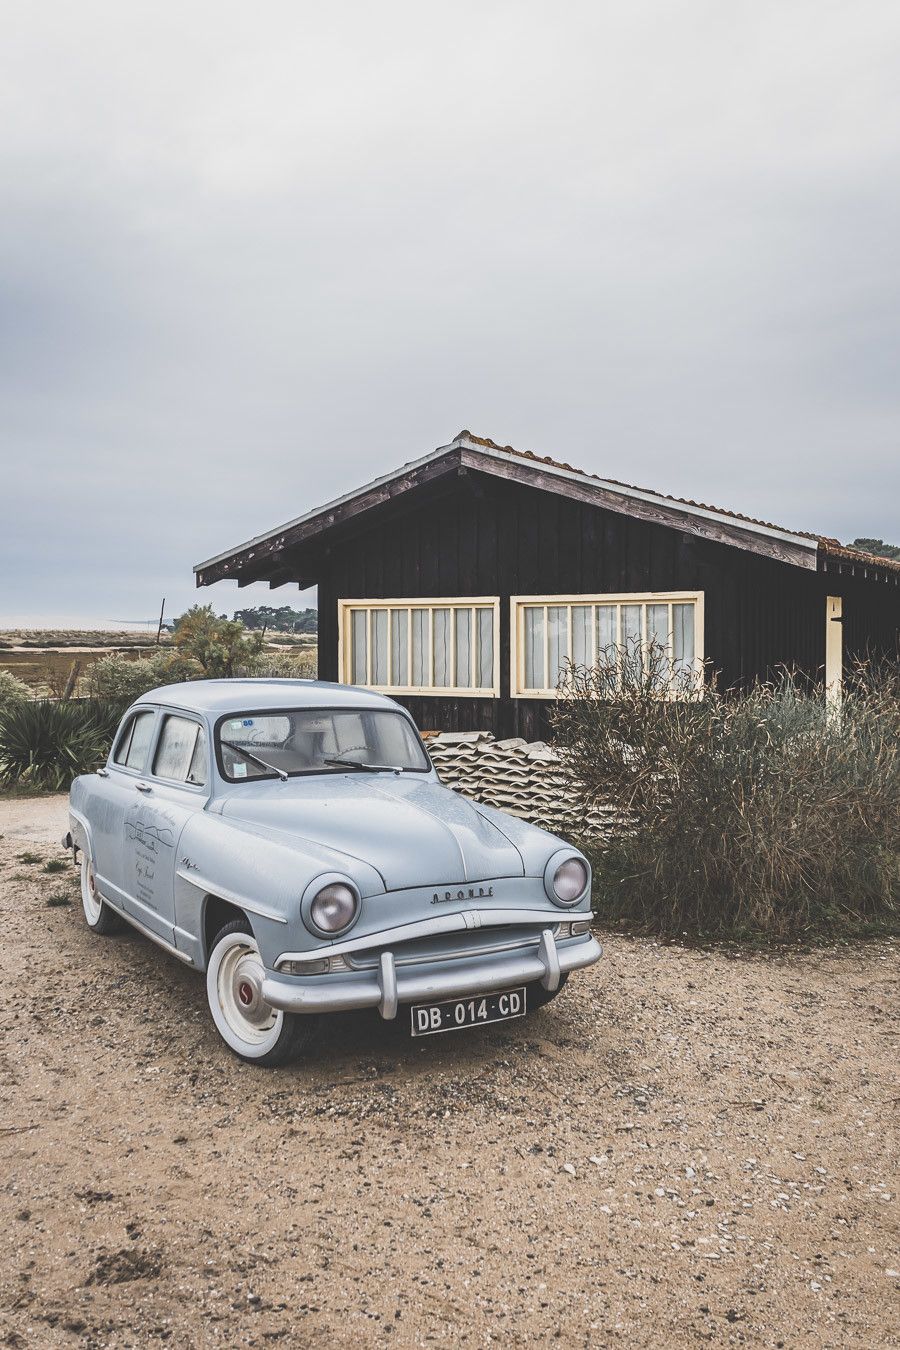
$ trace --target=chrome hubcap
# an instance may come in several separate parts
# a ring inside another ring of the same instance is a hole
[[[263,969],[258,952],[248,941],[242,940],[230,946],[222,955],[217,978],[219,1005],[230,1028],[237,1037],[246,1041],[259,1042],[270,1034],[281,1016],[262,996]]]

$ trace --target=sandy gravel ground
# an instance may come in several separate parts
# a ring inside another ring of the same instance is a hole
[[[211,1029],[200,979],[137,936],[95,939],[81,921],[73,878],[21,860],[22,838],[0,840],[3,921],[0,1068],[0,1344],[12,1347],[466,1345],[656,1346],[874,1347],[900,1344],[900,1244],[898,1240],[898,945],[889,941],[787,957],[695,951],[609,935],[605,960],[527,1022],[416,1042],[370,1015],[333,1018],[308,1062],[289,1071],[257,1071],[231,1058]]]
[[[50,846],[49,858],[68,828],[68,798],[64,795],[48,795],[39,797],[17,797],[0,799],[0,834],[9,843],[20,841],[24,850],[32,842]]]

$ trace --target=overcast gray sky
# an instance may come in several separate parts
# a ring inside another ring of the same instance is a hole
[[[4,471],[0,617],[138,618],[155,612],[164,593],[176,613],[196,597],[229,611],[241,603],[310,603],[295,588],[193,589],[191,565],[450,440],[462,427],[611,476],[848,539],[862,533],[900,540],[900,7],[895,0],[751,0],[423,3],[199,3],[18,3],[0,3],[0,426]]]

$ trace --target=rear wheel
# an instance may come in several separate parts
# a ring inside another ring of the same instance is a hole
[[[81,872],[81,899],[86,922],[93,932],[103,936],[107,936],[122,931],[122,919],[108,906],[99,893],[94,865],[89,849],[85,847],[82,851]]]
[[[553,1001],[564,990],[568,977],[568,972],[561,974],[559,986],[553,991],[547,990],[539,980],[527,985],[527,1004],[529,1012],[535,1010]]]
[[[262,984],[265,972],[259,949],[249,924],[244,918],[226,924],[216,935],[210,955],[206,977],[208,1002],[216,1028],[230,1049],[243,1060],[262,1066],[274,1066],[286,1063],[295,1058],[309,1045],[316,1031],[317,1017],[292,1014],[273,1007],[262,998]]]

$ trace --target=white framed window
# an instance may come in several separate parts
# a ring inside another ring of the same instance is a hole
[[[672,685],[683,685],[687,674],[700,679],[703,667],[703,592],[674,592],[547,596],[520,596],[511,598],[511,629],[514,647],[510,681],[512,697],[557,698],[559,682],[569,664],[587,668],[614,660],[620,672],[625,662],[641,652],[643,660],[653,646],[667,652]]]
[[[451,694],[455,697],[499,697],[499,597],[458,598],[339,600],[339,667],[342,681],[391,693],[422,694]]]

